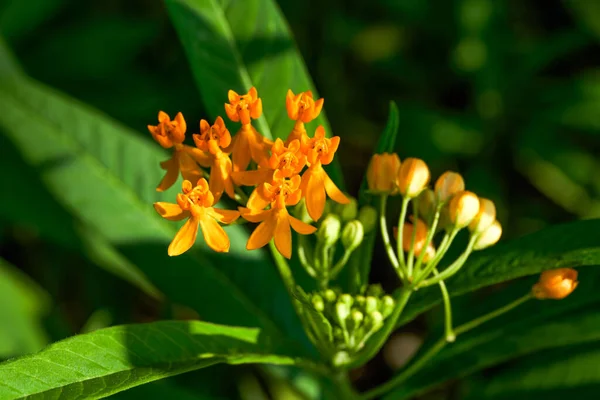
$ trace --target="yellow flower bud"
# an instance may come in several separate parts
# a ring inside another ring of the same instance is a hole
[[[399,171],[397,183],[399,191],[404,197],[412,198],[419,195],[429,182],[430,174],[428,167],[424,161],[416,158],[408,158],[402,164]]]
[[[397,154],[393,153],[384,153],[382,154],[374,154],[369,165],[367,172],[367,181],[369,190],[378,193],[393,194],[397,193],[396,179],[401,163]]]
[[[464,180],[460,174],[451,171],[447,171],[441,175],[438,179],[435,184],[435,195],[438,202],[444,203],[450,199],[454,195],[465,190],[465,185]]]
[[[449,206],[449,217],[451,224],[458,228],[463,228],[469,225],[476,216],[478,214],[480,206],[478,197],[474,193],[467,191],[462,191],[454,195],[450,201]]]
[[[416,229],[414,245],[414,255],[419,256],[423,250],[424,245],[426,241],[428,230],[426,225],[422,220],[418,219],[416,225]],[[414,225],[409,223],[405,223],[403,229],[403,250],[407,252],[410,251],[412,240]],[[427,262],[435,256],[435,249],[431,242],[425,251],[424,261]]]
[[[497,243],[501,236],[502,232],[502,228],[499,222],[496,220],[484,231],[480,234],[476,240],[474,247],[475,250],[481,250]]]
[[[532,294],[538,299],[562,299],[566,297],[575,290],[578,284],[577,278],[578,274],[576,270],[569,268],[561,268],[559,269],[549,270],[542,272],[539,282],[532,287]]]
[[[469,225],[469,229],[472,233],[477,234],[483,232],[491,226],[496,219],[496,209],[494,203],[490,200],[483,198],[479,198],[479,202],[480,204],[478,213],[471,223]]]

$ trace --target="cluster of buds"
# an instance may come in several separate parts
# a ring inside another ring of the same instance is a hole
[[[382,197],[380,212],[384,221],[387,196],[401,195],[403,199],[399,225],[402,229],[394,229],[397,240],[397,253],[393,252],[388,243],[388,253],[401,279],[417,287],[429,285],[450,277],[458,271],[471,251],[485,248],[494,244],[500,239],[502,229],[500,224],[496,219],[496,210],[493,202],[466,190],[464,180],[460,174],[449,171],[439,176],[432,189],[428,187],[431,178],[429,169],[425,161],[415,158],[409,158],[403,161],[394,153],[374,154],[369,166],[367,177],[369,192]],[[466,228],[470,231],[471,240],[464,254],[439,275],[436,267],[459,231]],[[440,231],[445,231],[445,236],[436,247],[434,235]],[[388,237],[387,228],[384,223],[382,227],[384,240]],[[409,202],[413,203],[412,215],[407,217]]]
[[[301,288],[297,289],[296,296],[305,306],[308,311],[307,316],[311,321],[309,334],[315,337],[320,345],[322,351],[331,355],[334,362],[343,363],[354,354],[362,349],[369,338],[382,327],[385,321],[393,312],[395,305],[395,300],[390,296],[385,294],[379,285],[370,285],[363,295],[352,295],[342,292],[338,289],[328,289],[310,294],[304,293]]]
[[[213,125],[202,119],[199,124],[199,133],[192,135],[195,147],[184,144],[187,125],[182,114],[178,113],[173,120],[161,110],[158,117],[159,125],[147,127],[153,137],[162,147],[173,150],[172,157],[160,165],[167,173],[156,189],[163,192],[175,183],[180,173],[184,180],[181,193],[177,196],[177,203],[156,203],[155,208],[160,215],[169,220],[188,219],[169,246],[169,255],[178,255],[187,251],[194,243],[200,227],[207,245],[217,252],[228,252],[229,240],[224,230],[215,222],[230,223],[240,216],[248,221],[260,223],[249,238],[246,248],[252,250],[260,248],[273,240],[278,251],[288,259],[292,253],[292,229],[303,236],[316,232],[316,227],[289,214],[287,207],[297,205],[302,199],[311,221],[318,221],[323,215],[327,197],[341,204],[347,204],[351,201],[342,193],[322,167],[332,162],[340,141],[340,137],[327,138],[323,127],[319,126],[311,138],[303,125],[317,118],[323,106],[323,99],[314,100],[311,91],[295,94],[290,89],[285,99],[289,117],[295,122],[285,141],[278,139],[273,142],[259,133],[251,123],[262,116],[262,101],[254,87],[246,94],[240,95],[230,89],[224,111],[232,122],[242,124],[236,134],[232,136],[222,118],[218,116]],[[238,210],[217,210],[212,207],[224,194],[242,204]],[[255,186],[248,199],[241,186]]]

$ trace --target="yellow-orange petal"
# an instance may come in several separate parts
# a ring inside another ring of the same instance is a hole
[[[269,215],[273,211],[269,210],[252,210],[248,208],[242,207],[238,207],[241,217],[245,219],[250,222],[256,223],[264,221]]]
[[[276,222],[276,218],[273,218],[272,213],[269,213],[269,216],[262,222],[258,226],[253,232],[249,238],[246,247],[248,250],[252,250],[260,248],[266,245],[273,237],[275,232]]]
[[[274,170],[269,168],[261,168],[257,170],[245,171],[234,171],[231,175],[234,182],[239,186],[255,186],[267,181],[272,177]]]
[[[230,104],[226,103],[224,105],[226,114],[231,121],[235,122],[239,122],[239,115],[238,115],[236,107]]]
[[[275,231],[274,232],[275,245],[277,249],[285,258],[290,259],[292,252],[292,241],[290,223],[288,217],[290,217],[285,208],[277,212]]]
[[[231,150],[232,155],[233,171],[245,171],[250,163],[251,157],[250,145],[249,140],[248,133],[244,129],[240,129],[234,137],[232,141]]]
[[[197,234],[198,230],[198,219],[194,217],[190,217],[186,222],[179,230],[171,243],[168,248],[168,256],[175,256],[179,255],[183,253],[192,247],[196,239]]]
[[[309,216],[316,222],[322,215],[324,211],[326,200],[326,194],[322,176],[319,172],[315,172],[310,169],[303,174],[303,180],[306,175],[306,184],[302,186],[307,189],[303,192],[306,201],[306,205]]]
[[[250,114],[251,118],[256,119],[260,118],[261,117],[263,108],[262,107],[262,99],[258,99],[250,105]]]
[[[155,209],[159,214],[160,216],[168,220],[175,221],[182,220],[190,216],[189,211],[183,209],[177,204],[165,202],[157,202],[153,204]]]
[[[260,185],[252,192],[247,202],[246,207],[252,210],[262,210],[266,207],[271,203],[271,199],[265,195],[265,189],[264,185]]]
[[[236,103],[239,101],[240,97],[240,95],[234,91],[233,90],[229,90],[228,93],[228,99],[230,103]]]
[[[213,208],[209,208],[211,209],[207,209],[208,214],[219,222],[226,224],[230,224],[239,218],[240,212],[236,210],[229,210]]]
[[[217,252],[228,252],[230,247],[230,241],[226,233],[223,229],[217,222],[209,213],[205,213],[203,217],[204,218],[200,218],[199,223],[203,233],[204,238],[208,246],[212,249]]]
[[[180,143],[184,141],[185,137],[185,133],[187,129],[187,125],[184,118],[182,113],[178,112],[175,117],[173,121],[177,122],[177,127],[172,134],[173,134],[173,138],[175,142]]]
[[[297,232],[300,234],[307,235],[312,234],[316,232],[317,228],[313,226],[303,222],[295,217],[289,216],[289,220],[292,228]]]
[[[212,155],[203,151],[198,148],[192,147],[187,145],[183,145],[182,151],[189,155],[192,159],[203,167],[207,168],[211,166],[212,162]]]
[[[341,204],[350,204],[350,200],[344,195],[327,174],[326,172],[323,172],[324,186],[328,196],[333,200]]]
[[[170,188],[176,181],[179,175],[179,162],[177,152],[175,152],[172,157],[168,160],[161,162],[160,165],[162,169],[167,170],[165,175],[155,190],[162,192]]]

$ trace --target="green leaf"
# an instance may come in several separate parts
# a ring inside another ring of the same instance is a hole
[[[563,267],[580,267],[600,264],[600,219],[594,219],[553,226],[515,240],[497,245],[485,250],[471,255],[464,267],[452,278],[447,283],[448,290],[452,296],[466,293],[487,286],[524,276],[537,274],[545,270]],[[400,318],[398,324],[402,325],[410,321],[423,312],[440,303],[439,288],[435,287],[429,287],[414,294]]]
[[[220,363],[237,364],[254,363],[287,364],[303,363],[295,355],[294,351],[281,342],[265,335],[258,329],[224,326],[201,322],[162,321],[148,324],[118,326],[76,336],[54,344],[39,353],[0,364],[0,399],[25,398],[53,398],[60,395],[70,399],[89,398],[100,398],[145,383]]]
[[[399,112],[397,104],[392,100],[390,103],[390,109],[387,122],[383,132],[378,142],[377,147],[375,153],[393,152],[395,148],[397,138],[399,130]]]
[[[167,8],[188,56],[202,98],[207,109],[213,118],[224,113],[224,104],[227,100],[227,91],[232,89],[239,93],[245,93],[254,85],[263,101],[263,116],[255,122],[256,129],[268,138],[286,138],[294,124],[287,116],[285,98],[288,88],[296,93],[309,90],[317,97],[316,91],[291,35],[289,28],[275,1],[271,0],[245,1],[213,0],[166,0]],[[323,125],[328,135],[333,134],[323,111],[320,116],[307,127],[309,135],[317,125]],[[338,164],[334,161],[329,171],[332,178],[338,185],[342,185],[342,175]]]
[[[0,358],[7,358],[38,351],[48,342],[41,325],[41,318],[47,313],[49,300],[48,295],[33,281],[19,270],[0,257],[0,308]]]
[[[585,270],[580,273],[580,283],[576,291],[567,298],[560,301],[549,300],[545,301],[533,300],[502,316],[458,337],[455,343],[449,344],[420,370],[392,392],[387,395],[385,399],[400,399],[412,397],[446,381],[467,375],[503,362],[530,354],[541,352],[548,352],[552,349],[570,345],[600,341],[600,317],[597,311],[600,299],[597,287],[600,277],[600,270]],[[480,297],[468,296],[453,302],[453,308],[457,311],[463,311],[459,318],[455,319],[456,326],[500,307],[529,291],[535,279],[527,279],[512,285],[510,289],[484,299]],[[424,354],[443,333],[433,333],[433,340],[423,345],[418,353]]]
[[[233,244],[229,254],[218,255],[208,249],[200,237],[197,246],[188,254],[171,258],[167,256],[166,248],[178,229],[178,225],[162,219],[153,211],[152,203],[156,201],[174,201],[176,189],[164,194],[157,193],[154,188],[163,176],[158,164],[168,156],[160,147],[102,115],[78,103],[27,79],[0,80],[0,127],[20,151],[27,162],[36,168],[53,196],[73,215],[76,222],[90,229],[112,247],[114,256],[138,266],[143,272],[171,301],[193,307],[202,317],[215,322],[264,327],[274,332],[289,332],[297,337],[303,337],[285,289],[265,252],[248,252],[245,248],[247,234],[242,226],[225,227]],[[260,286],[249,282],[261,282]]]
[[[467,400],[483,399],[490,400],[561,400],[567,398],[584,399],[596,397],[598,385],[600,384],[600,369],[596,367],[600,364],[600,343],[569,346],[549,352],[542,352],[522,359],[488,378],[487,383],[477,385],[468,392]]]

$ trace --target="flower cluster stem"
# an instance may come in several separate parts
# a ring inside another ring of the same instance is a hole
[[[448,279],[460,270],[473,250],[476,240],[477,236],[472,236],[466,249],[459,257],[458,259],[438,275],[432,278],[425,280],[420,283],[420,287],[425,287],[437,284],[441,281]]]
[[[382,195],[380,202],[379,219],[383,242],[390,261],[400,277],[403,281],[405,278],[404,272],[401,267],[397,257],[392,246],[390,239],[387,225],[386,214],[387,195]]]
[[[442,337],[425,352],[409,364],[403,371],[387,382],[373,389],[362,394],[359,400],[369,400],[378,397],[400,385],[417,372],[448,344],[446,337]],[[512,302],[489,313],[474,319],[456,328],[454,332],[457,336],[475,328],[495,318],[512,310],[532,298],[531,292],[519,298]]]
[[[403,246],[403,228],[406,217],[409,201],[410,203],[410,198],[406,197],[403,197],[402,200],[401,210],[398,222],[398,229],[397,244],[396,242],[397,248],[397,254],[399,262],[400,268],[405,274],[406,264],[404,257]]]

